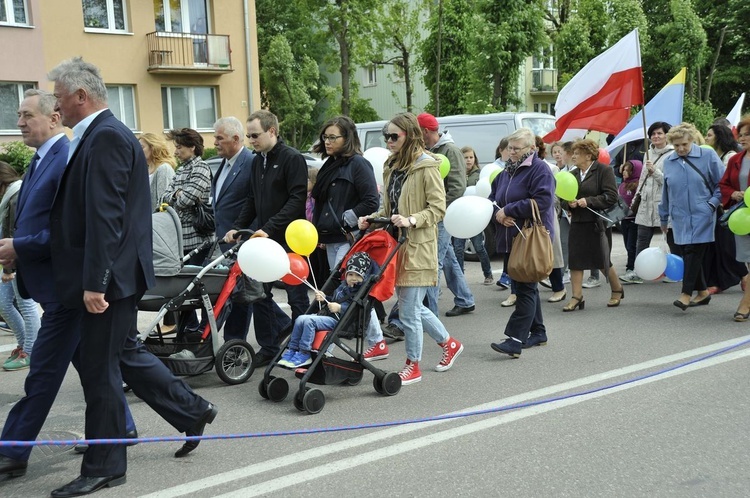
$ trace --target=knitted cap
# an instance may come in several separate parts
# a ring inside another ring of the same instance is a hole
[[[433,131],[437,131],[439,128],[439,124],[436,118],[432,114],[426,113],[422,113],[417,116],[417,120],[420,127],[426,129]]]
[[[346,273],[352,272],[357,274],[364,278],[366,274],[370,268],[371,264],[371,257],[365,252],[357,252],[352,255],[349,259],[346,266]]]

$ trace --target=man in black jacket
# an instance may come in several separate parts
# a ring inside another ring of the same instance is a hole
[[[233,241],[235,230],[252,226],[259,227],[254,236],[269,237],[286,248],[285,235],[286,228],[293,220],[305,218],[305,205],[307,189],[307,168],[305,160],[299,152],[283,143],[278,134],[279,127],[277,117],[269,111],[262,110],[249,115],[247,122],[247,136],[256,153],[252,168],[252,187],[242,210],[233,227],[225,236],[225,242]],[[257,368],[268,364],[278,351],[283,330],[287,329],[291,324],[273,300],[271,285],[266,285],[266,299],[254,303],[254,325],[257,341],[261,348],[253,364]],[[286,285],[288,301],[292,309],[292,323],[299,315],[304,314],[309,304],[307,289],[304,285],[294,286]]]

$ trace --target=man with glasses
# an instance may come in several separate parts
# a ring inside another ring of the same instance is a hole
[[[285,240],[285,232],[288,224],[297,219],[305,219],[305,206],[307,191],[307,166],[303,156],[299,152],[285,144],[279,136],[279,126],[277,117],[269,111],[261,110],[250,115],[247,120],[247,137],[256,154],[252,166],[252,182],[244,205],[231,230],[226,233],[224,240],[228,244],[234,241],[234,235],[237,229],[253,227],[257,230],[253,236],[269,237],[288,249]],[[309,304],[307,289],[304,285],[292,286],[284,284],[292,311],[292,321],[288,319],[273,300],[272,286],[268,283],[265,287],[266,298],[254,303],[254,328],[260,349],[252,365],[256,368],[268,365],[278,351],[283,334],[298,316],[305,313]]]
[[[422,130],[426,148],[431,152],[445,155],[450,163],[450,171],[444,179],[444,184],[446,195],[446,207],[463,195],[466,188],[466,167],[462,152],[456,145],[448,132],[442,133],[438,132],[439,125],[435,117],[428,113],[422,113],[416,118]],[[447,286],[454,295],[454,307],[445,313],[447,317],[458,316],[475,311],[475,301],[456,258],[450,238],[441,220],[438,225],[438,275],[443,271],[445,275]],[[437,304],[439,292],[439,278],[438,285],[428,291],[427,296],[427,306],[438,316]]]

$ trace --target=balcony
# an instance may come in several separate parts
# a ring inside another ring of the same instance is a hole
[[[531,76],[532,85],[530,90],[532,94],[553,94],[557,92],[557,69],[532,69]]]
[[[216,35],[193,33],[165,32],[153,32],[147,34],[148,56],[149,56],[148,71],[155,73],[220,74],[232,72],[231,55],[231,49],[228,35]]]

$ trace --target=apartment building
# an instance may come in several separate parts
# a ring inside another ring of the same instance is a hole
[[[0,0],[0,142],[21,140],[16,125],[16,112],[24,91],[29,88],[53,89],[45,74],[61,61],[79,55],[100,68],[109,92],[109,107],[115,115],[136,133],[163,131],[178,127],[191,127],[202,133],[208,147],[213,143],[212,126],[217,117],[233,115],[241,119],[260,107],[260,96],[255,9],[255,0]]]

